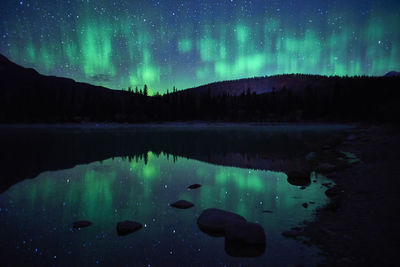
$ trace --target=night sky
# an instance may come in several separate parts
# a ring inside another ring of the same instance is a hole
[[[400,70],[400,0],[373,1],[369,0],[351,1],[347,0],[329,1],[314,0],[268,1],[209,0],[161,1],[142,0],[128,1],[80,0],[50,0],[30,1],[0,0],[0,52],[19,64],[28,67],[33,67],[43,74],[60,76],[117,89],[148,85],[150,93],[163,92],[175,86],[181,89],[216,81],[286,73],[305,73],[329,75],[381,75],[391,70]]]

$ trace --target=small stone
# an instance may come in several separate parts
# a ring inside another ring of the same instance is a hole
[[[301,205],[305,208],[309,207],[308,206],[308,203],[304,203]]]
[[[190,208],[194,206],[194,204],[188,201],[184,200],[179,200],[171,204],[170,205],[170,206],[181,209],[186,209]]]
[[[73,228],[82,228],[87,227],[93,224],[92,223],[92,222],[85,220],[80,220],[82,221],[77,221],[73,223]]]
[[[300,189],[303,190],[307,188],[305,186],[301,186]]]
[[[142,224],[139,223],[134,221],[123,221],[117,223],[117,232],[119,236],[127,235],[142,228]]]
[[[199,184],[193,184],[189,186],[186,188],[191,189],[196,189],[202,186]]]
[[[272,211],[270,210],[263,210],[263,213],[272,213]]]

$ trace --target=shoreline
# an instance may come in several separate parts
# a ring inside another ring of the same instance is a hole
[[[326,174],[336,184],[327,194],[331,201],[325,206],[317,209],[315,219],[311,222],[306,222],[302,233],[308,240],[303,242],[309,245],[315,245],[320,248],[325,259],[320,266],[394,266],[397,261],[399,233],[398,228],[398,223],[400,216],[397,211],[397,207],[400,201],[400,131],[394,128],[374,126],[370,127],[360,127],[354,130],[352,140],[347,139],[343,144],[339,145],[333,149],[348,151],[354,154],[362,161],[346,169]]]

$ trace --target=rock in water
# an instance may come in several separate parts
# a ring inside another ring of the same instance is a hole
[[[209,208],[202,212],[197,221],[199,228],[203,231],[214,236],[225,236],[225,250],[228,255],[235,257],[255,257],[260,256],[264,253],[266,245],[266,238],[264,230],[260,224],[249,222],[247,222],[245,218],[237,214],[230,212],[214,208]]]
[[[122,236],[123,235],[127,235],[142,228],[142,224],[139,223],[134,221],[123,221],[117,223],[117,231],[118,235]]]
[[[243,221],[233,221],[226,224],[225,229],[225,236],[226,240],[232,242],[232,241],[239,242],[243,243],[247,245],[264,245],[266,242],[266,238],[265,233],[263,227],[259,224],[251,222]]]
[[[196,189],[202,186],[199,184],[193,184],[189,186],[188,185],[188,189]]]
[[[241,222],[246,222],[245,218],[237,214],[230,212],[214,208],[210,208],[203,211],[199,217],[197,221],[198,227],[203,231],[207,233],[224,235],[225,231],[225,226],[230,223]]]
[[[170,205],[170,206],[181,209],[185,209],[190,208],[194,206],[194,204],[188,201],[184,200],[179,200],[171,204]]]
[[[73,228],[82,228],[87,227],[93,224],[92,223],[92,222],[85,220],[80,220],[82,221],[77,221],[73,223]]]
[[[263,210],[263,213],[272,213],[272,210]]]
[[[287,181],[291,184],[297,186],[306,186],[310,184],[311,183],[310,172],[308,171],[288,171],[286,173],[288,177]]]

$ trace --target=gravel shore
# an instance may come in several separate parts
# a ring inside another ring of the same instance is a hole
[[[398,253],[400,246],[400,214],[398,210],[400,203],[400,130],[392,127],[360,127],[354,130],[354,134],[334,149],[354,153],[362,161],[343,170],[330,173],[326,175],[333,180],[337,185],[326,194],[331,198],[330,204],[317,210],[317,217],[315,221],[307,223],[303,234],[308,238],[308,242],[321,248],[325,260],[321,266],[398,266]]]

